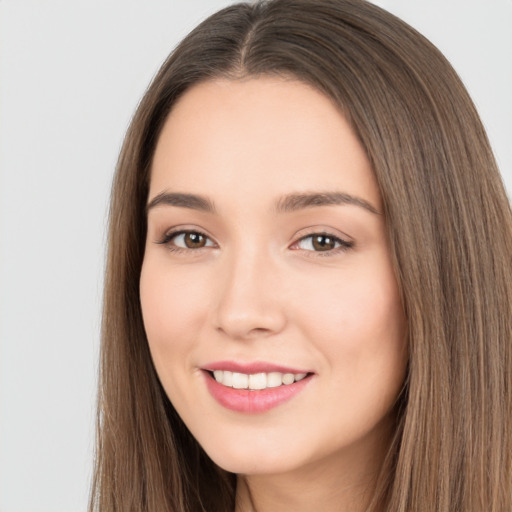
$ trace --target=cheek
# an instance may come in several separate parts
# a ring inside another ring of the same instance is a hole
[[[395,279],[391,270],[376,263],[372,265],[363,265],[343,268],[339,271],[318,275],[313,279],[306,277],[303,282],[302,292],[299,297],[301,302],[296,305],[302,309],[302,315],[310,320],[311,325],[316,325],[319,330],[336,332],[340,339],[356,343],[358,337],[371,332],[377,335],[388,337],[394,331],[402,329],[404,322],[402,309]],[[351,334],[350,338],[346,337],[347,332]]]
[[[320,275],[313,286],[305,280],[300,304],[297,304],[304,330],[308,330],[308,338],[313,342],[333,373],[333,378],[345,382],[356,383],[362,386],[377,381],[395,381],[401,384],[406,366],[406,324],[395,278],[390,266],[384,258],[341,270],[335,273],[331,272],[323,280]]]
[[[144,260],[140,281],[140,291],[141,305],[145,329],[149,345],[155,364],[158,370],[160,360],[171,361],[178,361],[177,356],[186,349],[191,349],[198,337],[197,333],[204,321],[203,317],[208,298],[204,296],[204,287],[197,286],[198,279],[193,279],[184,271],[171,272],[163,265],[151,258]]]
[[[322,361],[323,390],[326,428],[335,425],[335,441],[341,444],[346,441],[345,435],[354,440],[375,428],[392,408],[403,385],[407,367],[406,323],[393,273],[386,268],[379,270],[379,265],[365,266],[365,271],[359,273],[355,267],[349,272],[344,272],[323,287],[324,293],[319,293],[319,286],[304,294],[307,299],[304,304],[303,315],[303,329],[309,329],[308,337],[315,346],[316,351]]]

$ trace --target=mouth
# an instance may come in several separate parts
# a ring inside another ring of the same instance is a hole
[[[298,395],[313,379],[314,373],[279,367],[266,368],[273,371],[264,371],[259,365],[243,368],[238,365],[230,364],[216,364],[214,368],[203,368],[202,372],[205,379],[207,388],[213,398],[223,407],[241,413],[263,413],[280,405]]]
[[[215,370],[213,371],[207,371],[216,382],[226,387],[237,389],[246,389],[254,391],[291,385],[304,379],[311,374],[307,373],[262,372],[250,374],[235,372],[227,370]]]

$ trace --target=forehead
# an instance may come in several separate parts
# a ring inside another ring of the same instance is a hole
[[[371,167],[364,150],[347,121],[328,97],[300,81],[266,77],[241,80],[217,80],[204,82],[193,87],[184,94],[173,108],[165,123],[157,144],[152,167],[150,197],[166,190],[212,195],[219,199],[232,200],[234,195],[250,198],[257,195],[260,201],[292,192],[312,190],[337,190],[361,196],[380,209],[380,195]]]

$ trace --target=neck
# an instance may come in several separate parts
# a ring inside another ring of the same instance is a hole
[[[364,512],[369,502],[369,489],[372,485],[353,485],[347,482],[328,482],[323,481],[321,486],[312,484],[310,478],[290,480],[284,477],[274,476],[271,480],[255,477],[239,477],[237,485],[236,512],[287,512],[292,509],[296,512],[309,512],[313,510],[321,510],[325,512]]]

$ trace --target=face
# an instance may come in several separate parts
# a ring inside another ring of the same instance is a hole
[[[324,464],[350,462],[351,458],[372,454],[385,437],[390,412],[403,383],[406,365],[405,322],[389,254],[380,194],[367,156],[348,123],[328,98],[301,82],[274,78],[257,78],[241,81],[214,80],[194,86],[175,105],[158,140],[153,162],[148,203],[148,230],[140,287],[144,323],[154,364],[165,391],[189,430],[217,464],[234,473],[255,474],[283,473]]]

